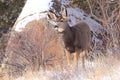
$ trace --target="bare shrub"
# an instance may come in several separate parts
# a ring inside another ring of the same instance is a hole
[[[120,34],[119,29],[119,22],[118,22],[120,14],[120,3],[119,5],[120,1],[118,0],[112,0],[114,1],[106,0],[95,0],[97,1],[90,0],[86,0],[87,3],[89,7],[89,12],[90,10],[89,14],[91,17],[103,25],[103,27],[105,27],[107,31],[107,34],[104,35],[104,33],[102,37],[104,38],[106,42],[104,43],[108,43],[104,46],[106,46],[106,53],[109,53],[109,50],[112,49],[113,53],[112,51],[112,55],[113,54],[117,53],[119,56],[119,51],[116,49],[119,49],[119,38]],[[116,52],[113,51],[118,51]]]
[[[0,68],[1,66],[1,65],[5,56],[5,49],[7,45],[7,43],[9,39],[10,34],[8,30],[8,33],[3,33],[5,32],[0,31]]]
[[[62,61],[64,53],[60,44],[59,43],[58,39],[57,39],[55,34],[52,30],[52,27],[48,27],[50,26],[47,22],[47,21],[43,19],[38,21],[33,21],[27,24],[26,26],[27,28],[23,31],[18,33],[14,32],[11,35],[11,36],[10,40],[8,44],[6,56],[7,56],[8,71],[9,75],[18,75],[22,74],[22,71],[29,70],[29,69],[33,71],[37,71],[41,69],[45,70],[46,69],[59,69],[57,68],[61,65],[58,65],[63,63]]]

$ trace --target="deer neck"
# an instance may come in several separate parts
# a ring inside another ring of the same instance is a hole
[[[64,32],[64,34],[68,35],[68,34],[72,35],[72,32],[69,26],[67,27],[66,28]]]
[[[74,36],[72,32],[70,27],[68,25],[63,33],[63,38],[66,42],[66,40],[72,41],[74,38]]]

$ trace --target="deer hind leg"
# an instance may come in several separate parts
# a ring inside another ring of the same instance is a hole
[[[78,59],[79,53],[75,52],[74,55],[74,67],[76,71],[78,68]]]
[[[80,58],[82,62],[82,66],[85,70],[85,58],[86,50],[82,51],[80,54]]]

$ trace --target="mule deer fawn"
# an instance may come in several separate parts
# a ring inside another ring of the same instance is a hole
[[[56,14],[50,13],[49,12],[49,16],[50,16],[54,17],[53,16],[56,18],[54,18],[57,22],[57,25],[54,27],[55,29],[56,30],[60,33],[62,34],[62,38],[65,46],[66,51],[67,61],[70,66],[71,62],[71,55],[73,52],[74,58],[74,68],[77,69],[78,69],[78,60],[79,54],[82,62],[83,69],[84,67],[85,69],[85,60],[84,58],[87,51],[90,47],[91,35],[90,29],[86,22],[79,22],[75,25],[70,27],[68,23],[67,24],[67,20],[66,16],[67,14],[65,9],[62,16],[62,19],[58,19],[57,21],[57,18],[55,15]]]

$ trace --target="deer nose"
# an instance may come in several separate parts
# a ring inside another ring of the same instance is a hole
[[[54,27],[55,30],[58,30],[58,26],[56,24]]]
[[[56,26],[55,24],[54,28],[58,28],[57,24]]]

